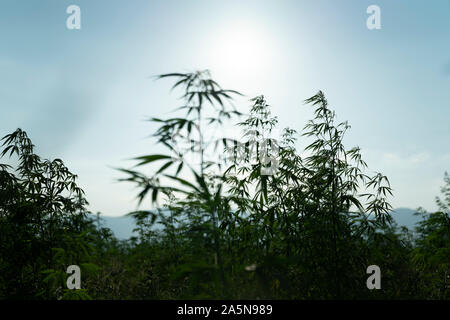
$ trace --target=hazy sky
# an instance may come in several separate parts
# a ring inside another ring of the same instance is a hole
[[[79,175],[80,185],[85,189],[92,211],[110,215],[121,215],[135,209],[136,191],[132,185],[114,182],[120,176],[111,167],[127,167],[132,164],[125,159],[156,151],[154,141],[145,138],[156,129],[143,119],[153,116],[166,117],[179,103],[169,91],[171,82],[155,81],[148,77],[162,73],[210,69],[214,78],[225,87],[241,91],[247,96],[235,103],[241,111],[247,111],[251,97],[264,93],[281,125],[301,130],[312,111],[301,102],[322,89],[341,120],[348,120],[352,127],[345,142],[348,147],[359,145],[370,169],[383,172],[390,178],[395,194],[392,204],[396,207],[435,209],[434,198],[438,194],[445,169],[450,171],[450,1],[373,1],[279,1],[195,1],[39,0],[1,0],[0,5],[0,135],[5,135],[20,127],[28,132],[42,157],[63,159],[70,169]],[[67,7],[72,3],[81,7],[81,30],[66,29]],[[366,25],[368,6],[373,4],[381,7],[381,30],[369,30]]]

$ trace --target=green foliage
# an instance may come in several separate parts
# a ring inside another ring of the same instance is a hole
[[[420,287],[414,280],[419,272],[411,260],[413,246],[410,234],[398,233],[390,215],[391,207],[386,198],[393,194],[388,179],[379,172],[368,176],[367,167],[358,147],[347,149],[344,144],[345,133],[351,127],[345,122],[336,124],[336,118],[323,93],[319,92],[304,102],[315,107],[315,118],[307,123],[301,136],[313,140],[302,153],[296,150],[296,130],[285,128],[280,142],[271,137],[272,129],[277,126],[277,118],[271,116],[270,107],[263,96],[254,97],[248,117],[237,125],[243,129],[241,142],[223,137],[217,140],[216,149],[220,141],[224,152],[236,156],[222,171],[223,162],[206,159],[208,147],[202,135],[202,101],[209,101],[213,108],[223,107],[224,99],[206,98],[210,92],[201,82],[205,73],[169,74],[161,77],[177,77],[175,87],[184,85],[185,116],[165,120],[152,119],[161,125],[154,136],[171,151],[178,150],[179,140],[173,139],[173,133],[193,143],[190,151],[199,153],[200,163],[190,163],[185,153],[177,153],[178,168],[174,174],[163,173],[175,162],[173,156],[149,178],[145,175],[131,170],[120,169],[129,176],[121,180],[134,182],[141,190],[138,197],[141,203],[149,192],[154,203],[162,191],[163,205],[156,211],[139,211],[132,214],[140,225],[139,242],[155,249],[164,248],[165,254],[155,256],[155,264],[168,263],[168,270],[180,291],[178,297],[327,299],[332,298],[422,298]],[[383,292],[371,292],[365,287],[366,267],[372,264],[380,264],[385,275],[385,283],[392,288]],[[168,160],[169,155],[146,155],[136,159],[139,167],[161,159]],[[272,174],[263,174],[263,170],[275,163],[278,169]],[[179,175],[183,168],[190,168],[188,173]],[[192,127],[197,130],[198,135],[191,134]],[[193,111],[197,112],[197,118],[190,116]],[[166,177],[165,184],[161,183],[161,176]],[[145,218],[148,223],[143,228]]]
[[[84,207],[86,203],[83,192],[76,184],[76,175],[72,174],[60,159],[44,160],[34,153],[34,146],[24,131],[19,129],[3,138],[1,157],[9,155],[11,162],[18,164],[15,168],[7,164],[0,164],[0,265],[1,271],[0,296],[11,298],[57,298],[65,270],[68,265],[82,263],[93,249],[90,245],[87,233],[90,227]],[[10,158],[16,154],[16,159]]]
[[[441,190],[444,199],[436,198],[436,202],[439,208],[439,212],[429,213],[424,212],[424,219],[418,225],[416,229],[419,236],[416,241],[416,246],[413,251],[413,260],[415,264],[424,276],[423,280],[428,284],[425,288],[428,297],[436,299],[448,299],[450,290],[450,177],[446,172],[444,179],[445,184]]]
[[[399,229],[390,216],[391,207],[388,201],[393,192],[388,179],[380,173],[371,174],[358,146],[349,149],[345,144],[345,134],[350,127],[347,122],[337,123],[335,114],[321,91],[304,102],[314,108],[314,116],[298,135],[292,128],[284,128],[280,140],[272,136],[279,124],[264,96],[253,97],[248,115],[236,111],[232,98],[238,91],[223,89],[206,71],[190,73],[161,74],[157,79],[174,78],[173,90],[183,89],[181,106],[173,119],[152,118],[151,122],[158,126],[153,135],[157,142],[166,147],[166,152],[135,157],[136,165],[130,169],[117,169],[125,175],[121,180],[138,186],[137,201],[142,206],[154,205],[154,209],[143,208],[129,214],[135,218],[137,236],[125,241],[118,241],[110,230],[101,226],[99,213],[96,219],[89,217],[83,192],[76,183],[77,176],[69,171],[61,160],[44,160],[34,153],[34,147],[24,131],[18,130],[4,137],[0,155],[9,158],[8,164],[0,164],[0,297],[12,299],[276,299],[448,299],[450,272],[450,177],[446,173],[441,198],[436,199],[440,211],[432,213],[422,212],[423,218],[413,233],[405,228]],[[370,290],[366,288],[367,266],[380,265],[382,276],[382,290]],[[226,122],[235,120],[235,129],[242,134],[239,140],[224,136],[213,140],[209,137],[211,128],[222,130]],[[82,289],[70,290],[66,287],[68,265],[80,265]],[[297,151],[298,139],[307,146]]]

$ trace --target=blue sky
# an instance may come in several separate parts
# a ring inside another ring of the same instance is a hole
[[[114,182],[120,176],[111,168],[129,166],[128,158],[153,152],[159,148],[147,137],[155,128],[143,119],[153,116],[166,117],[178,104],[176,95],[170,95],[170,82],[156,82],[148,77],[159,73],[210,69],[214,78],[225,87],[241,91],[246,97],[235,102],[238,108],[246,112],[251,97],[264,93],[282,127],[287,126],[300,130],[311,115],[311,110],[302,104],[303,100],[323,89],[339,120],[348,120],[352,127],[345,142],[350,147],[358,145],[371,169],[382,172],[390,178],[395,195],[391,202],[396,207],[435,209],[434,198],[438,194],[445,169],[450,171],[450,108],[450,0],[425,1],[180,1],[44,0],[38,1],[2,0],[0,4],[0,101],[0,135],[4,135],[20,127],[28,132],[43,157],[62,158],[73,172],[77,173],[93,210],[109,215],[121,215],[135,208],[135,190],[132,185]],[[81,9],[81,30],[68,30],[66,7],[76,3]],[[381,30],[368,30],[366,8],[373,3],[381,8]]]

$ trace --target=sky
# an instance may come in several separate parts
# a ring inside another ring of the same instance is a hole
[[[224,87],[242,92],[245,96],[234,103],[240,111],[248,111],[250,98],[263,93],[282,127],[290,127],[300,131],[313,113],[302,102],[322,89],[339,120],[348,120],[351,127],[344,142],[348,147],[359,146],[370,169],[387,175],[394,190],[392,206],[436,210],[434,199],[439,193],[445,171],[450,169],[450,89],[450,0],[404,1],[359,0],[273,1],[161,0],[157,1],[81,0],[1,0],[0,5],[0,135],[4,136],[19,127],[26,131],[37,147],[36,152],[44,158],[61,158],[73,173],[78,174],[80,186],[86,191],[91,211],[117,217],[136,209],[136,190],[133,185],[116,180],[122,176],[113,168],[131,166],[130,158],[159,151],[159,147],[148,137],[156,128],[145,120],[151,117],[168,117],[180,103],[178,95],[170,92],[171,81],[154,81],[153,76],[163,73],[209,69],[214,79]],[[70,30],[66,25],[69,5],[78,5],[81,13],[81,28]],[[371,4],[380,7],[381,28],[370,30],[365,23],[370,15],[366,11]]]

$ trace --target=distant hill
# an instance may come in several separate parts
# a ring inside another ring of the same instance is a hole
[[[133,234],[132,230],[137,227],[133,218],[128,216],[113,217],[100,215],[102,225],[111,229],[116,237],[121,240],[129,239],[132,235],[136,235],[136,233]],[[421,216],[415,216],[414,214],[415,210],[407,208],[399,208],[392,211],[392,216],[399,226],[406,226],[408,229],[413,230],[416,223],[421,220]]]
[[[136,228],[136,225],[133,218],[128,216],[122,216],[116,217],[100,215],[100,224],[102,227],[106,227],[112,230],[116,238],[123,240],[129,239],[132,235],[136,235],[135,233],[133,234],[133,229]],[[93,217],[96,218],[96,216]]]
[[[397,223],[399,227],[404,226],[411,230],[414,230],[415,226],[416,223],[422,220],[422,216],[413,214],[417,211],[412,209],[406,208],[397,208],[391,212],[391,214],[393,218]]]

